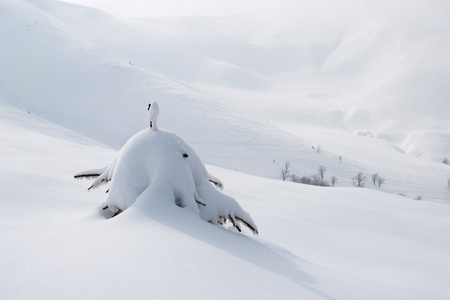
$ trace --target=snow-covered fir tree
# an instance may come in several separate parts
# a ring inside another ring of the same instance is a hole
[[[243,223],[255,234],[259,233],[257,227],[248,213],[244,211],[235,199],[220,192],[217,188],[222,189],[223,185],[220,180],[209,174],[201,160],[190,146],[176,134],[158,128],[157,123],[159,112],[159,105],[154,101],[149,107],[149,128],[142,130],[130,138],[106,167],[78,173],[75,178],[96,178],[88,190],[110,182],[107,199],[103,209],[110,212],[111,217],[115,216],[124,211],[138,201],[166,201],[187,209],[198,215],[202,219],[214,224],[222,225],[229,221],[239,232]]]

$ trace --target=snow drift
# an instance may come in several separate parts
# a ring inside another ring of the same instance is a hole
[[[92,177],[99,176],[88,190],[111,181],[106,204],[102,209],[110,211],[109,217],[115,216],[127,209],[136,202],[147,202],[141,204],[151,209],[156,206],[171,204],[189,208],[192,212],[210,223],[224,225],[228,219],[240,233],[241,229],[240,223],[245,225],[256,234],[258,233],[257,227],[251,218],[234,199],[221,193],[212,187],[211,181],[222,188],[222,183],[208,173],[205,167],[193,149],[180,138],[176,134],[159,129],[157,125],[159,110],[158,104],[154,101],[149,107],[149,123],[150,127],[132,136],[111,161],[106,168],[100,169],[102,174],[94,174],[93,169],[76,174],[74,178]]]

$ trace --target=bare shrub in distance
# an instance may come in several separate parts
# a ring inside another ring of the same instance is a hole
[[[372,178],[371,176],[373,184],[376,185],[377,180],[379,176],[377,173],[372,174]]]
[[[338,178],[337,177],[333,175],[331,178],[331,183],[334,188],[335,184],[338,180]]]
[[[364,187],[364,184],[367,179],[366,176],[364,176],[362,172],[359,172],[356,176],[352,178],[353,180],[353,184],[358,187]]]
[[[376,180],[378,184],[379,189],[381,187],[381,183],[382,185],[385,181],[385,179],[378,176],[378,178]]]
[[[324,178],[324,174],[326,171],[327,170],[325,166],[321,165],[318,168],[318,175],[320,176],[320,180],[324,181],[323,180]]]
[[[289,176],[289,171],[290,173],[289,168],[290,164],[289,162],[285,162],[285,164],[284,168],[281,169],[281,177],[284,182]]]

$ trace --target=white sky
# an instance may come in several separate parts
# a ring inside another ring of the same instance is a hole
[[[73,3],[96,8],[120,17],[161,17],[184,16],[197,16],[214,17],[245,13],[263,13],[270,15],[274,13],[283,16],[314,18],[319,18],[331,13],[344,18],[364,15],[375,17],[387,17],[393,20],[407,19],[422,22],[426,21],[449,24],[450,6],[450,0],[60,0]],[[277,21],[283,23],[283,17]]]
[[[221,16],[242,13],[268,10],[280,6],[280,2],[272,0],[191,0],[189,1],[175,0],[84,0],[63,0],[66,2],[70,2],[93,7],[98,8],[107,12],[124,17],[157,17],[180,16]],[[297,2],[290,0],[283,0],[284,4]]]

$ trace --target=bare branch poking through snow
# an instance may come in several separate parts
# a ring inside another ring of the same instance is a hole
[[[99,177],[106,169],[106,167],[98,169],[92,169],[77,173],[78,174],[74,175],[74,178],[79,179],[90,179]]]

